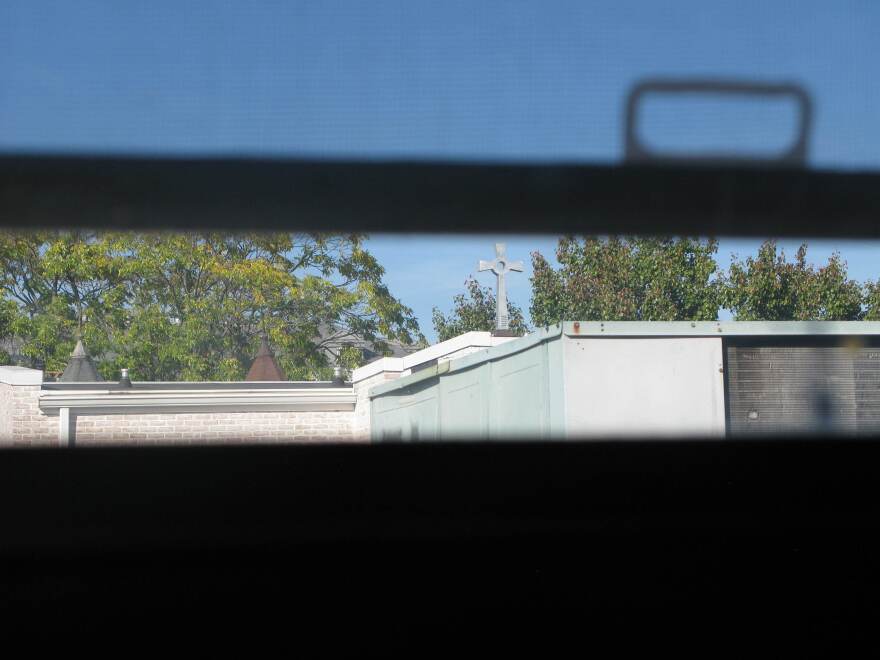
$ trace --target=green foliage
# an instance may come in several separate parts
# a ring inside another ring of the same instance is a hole
[[[354,366],[357,351],[345,350],[346,342],[358,336],[379,351],[386,351],[388,339],[409,343],[423,338],[411,310],[394,298],[383,282],[384,270],[363,247],[363,236],[272,233],[208,234],[176,233],[95,233],[55,232],[0,234],[0,261],[4,267],[3,290],[16,307],[10,327],[24,342],[22,353],[34,363],[43,362],[47,370],[61,370],[68,361],[83,314],[82,337],[104,378],[116,379],[120,367],[127,367],[135,380],[230,380],[243,378],[258,348],[260,333],[267,333],[280,365],[290,379],[327,378],[337,357],[346,367]]]
[[[847,266],[838,253],[833,254],[826,265],[818,269],[806,261],[807,244],[801,245],[793,262],[788,262],[783,251],[778,251],[774,241],[764,241],[756,257],[748,257],[743,261],[734,256],[728,272],[723,279],[722,298],[724,305],[733,312],[737,320],[856,320],[862,317],[863,292],[858,283],[847,277]]]
[[[863,291],[865,308],[863,318],[867,320],[875,321],[880,320],[880,280],[874,282],[870,281],[866,282]]]
[[[446,317],[437,307],[433,308],[433,323],[440,342],[469,331],[491,331],[495,329],[496,298],[491,288],[481,286],[472,276],[465,281],[466,293],[458,294],[453,297],[454,310]],[[508,308],[510,329],[520,334],[526,334],[528,330],[522,310],[508,300]]]
[[[17,310],[15,304],[9,300],[0,300],[0,339],[7,339],[13,337],[13,324],[17,315]],[[12,364],[11,354],[3,348],[0,348],[0,366]]]
[[[718,285],[715,278],[717,242],[688,239],[637,237],[603,239],[566,237],[559,240],[557,251],[558,269],[554,269],[539,252],[532,253],[533,274],[532,278],[533,294],[531,309],[532,321],[539,326],[547,326],[563,320],[716,320],[718,310]]]
[[[107,327],[120,320],[125,288],[120,272],[125,259],[113,249],[113,236],[80,231],[68,232],[42,231],[0,234],[0,262],[2,269],[0,284],[7,300],[16,305],[9,324],[12,334],[25,340],[21,353],[34,364],[42,364],[49,371],[63,369],[75,342],[74,336],[83,315],[87,313],[90,320],[83,339],[100,352],[108,349]]]

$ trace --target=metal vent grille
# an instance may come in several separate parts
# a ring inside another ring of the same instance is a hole
[[[728,428],[731,435],[784,432],[809,432],[880,433],[880,348],[861,346],[751,346],[727,345],[726,349],[728,382]]]

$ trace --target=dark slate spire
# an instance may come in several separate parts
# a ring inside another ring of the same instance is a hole
[[[261,344],[257,355],[246,376],[245,381],[287,381],[270,350],[266,337],[264,335],[261,339]]]
[[[67,366],[59,379],[60,382],[97,382],[103,380],[98,373],[96,368],[90,357],[85,350],[81,340],[78,340]]]

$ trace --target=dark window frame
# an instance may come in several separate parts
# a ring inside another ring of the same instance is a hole
[[[769,167],[486,164],[481,163],[171,158],[0,155],[0,226],[70,226],[127,229],[250,229],[385,232],[660,234],[760,237],[880,238],[880,172],[853,172]]]

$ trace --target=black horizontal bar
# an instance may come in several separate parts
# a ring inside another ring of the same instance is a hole
[[[880,173],[852,173],[766,167],[470,164],[460,163],[20,156],[0,156],[0,226],[60,226],[97,228],[225,230],[243,229],[417,232],[655,234],[779,237],[880,237]]]
[[[879,443],[839,439],[811,442],[778,436],[751,441],[682,441],[412,445],[160,448],[6,451],[0,462],[0,558],[22,557],[34,553],[101,553],[125,549],[214,548],[272,544],[283,546],[348,539],[508,534],[516,532],[601,535],[638,526],[645,532],[670,526],[701,533],[763,533],[804,526],[830,531],[839,524],[878,531],[880,483],[877,479]]]

